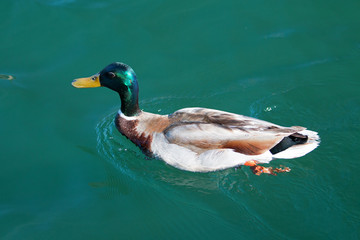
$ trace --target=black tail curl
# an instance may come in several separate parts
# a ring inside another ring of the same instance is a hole
[[[294,145],[307,143],[308,137],[308,136],[300,134],[301,133],[295,133],[287,137],[285,137],[276,145],[272,148],[270,150],[271,153],[274,154],[281,152],[289,148]]]

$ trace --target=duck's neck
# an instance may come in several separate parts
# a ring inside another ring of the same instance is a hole
[[[119,94],[121,101],[121,112],[127,116],[134,116],[138,115],[141,111],[139,108],[138,101],[138,88],[137,84],[127,88],[129,89],[125,92],[119,93]]]

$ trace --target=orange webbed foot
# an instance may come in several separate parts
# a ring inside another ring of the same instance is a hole
[[[283,167],[285,168],[276,168],[272,171],[280,173],[281,172],[289,172],[292,170],[288,167]]]
[[[286,172],[290,172],[291,169],[287,167],[283,168],[277,168],[273,169],[272,167],[265,167],[257,165],[257,162],[252,160],[250,161],[245,162],[244,166],[249,166],[252,171],[255,175],[260,175],[263,173],[274,175],[278,175],[275,173]]]
[[[257,175],[261,175],[263,173],[274,175],[275,175],[277,174],[273,171],[272,167],[267,168],[262,166],[257,165],[255,166],[250,167],[254,174]]]
[[[256,166],[257,165],[257,161],[251,160],[244,163],[245,166],[251,166],[249,167]]]

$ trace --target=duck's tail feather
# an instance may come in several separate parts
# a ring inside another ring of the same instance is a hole
[[[270,150],[274,158],[282,158],[287,159],[300,157],[305,155],[315,149],[320,143],[320,139],[317,132],[309,130],[303,130],[291,135],[286,137]]]

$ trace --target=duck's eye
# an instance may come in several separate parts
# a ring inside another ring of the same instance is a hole
[[[109,78],[114,78],[116,76],[115,73],[111,72],[108,72],[107,75]]]

